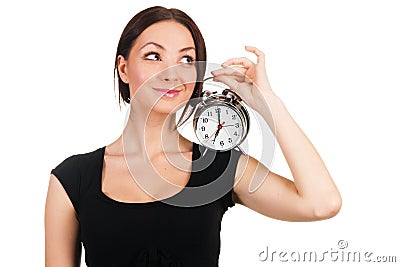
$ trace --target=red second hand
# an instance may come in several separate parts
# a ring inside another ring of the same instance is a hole
[[[222,122],[219,126],[218,124],[217,130],[215,131],[214,132],[205,142],[208,142],[211,138],[211,137],[215,135],[217,131],[219,131],[225,123],[226,122]]]

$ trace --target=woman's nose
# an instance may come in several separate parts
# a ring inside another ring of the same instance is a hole
[[[167,76],[169,77],[164,77],[164,79],[163,77],[164,81],[168,82],[171,81],[175,81],[179,80],[175,77]]]
[[[162,71],[161,76],[162,80],[166,81],[167,82],[175,82],[179,80],[178,67],[179,66],[176,65],[168,67],[166,69]]]

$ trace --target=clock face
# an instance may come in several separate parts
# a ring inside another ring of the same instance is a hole
[[[244,125],[241,117],[235,108],[229,105],[221,104],[216,104],[205,107],[198,116],[195,127],[195,133],[201,144],[211,149],[216,150],[223,151],[231,149],[241,143],[244,131]]]

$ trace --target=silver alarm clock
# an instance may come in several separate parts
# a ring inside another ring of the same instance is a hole
[[[216,91],[203,90],[201,96],[201,100],[197,105],[193,120],[194,132],[200,144],[209,149],[217,151],[227,151],[239,146],[245,139],[248,133],[250,124],[249,114],[240,97],[232,89],[224,88],[220,94]]]

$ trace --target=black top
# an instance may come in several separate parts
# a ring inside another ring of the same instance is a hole
[[[85,261],[88,267],[112,266],[217,266],[220,250],[220,228],[223,215],[228,208],[235,205],[232,199],[232,190],[237,163],[240,153],[235,150],[215,153],[209,150],[203,155],[203,147],[193,143],[192,164],[192,170],[188,183],[184,189],[172,197],[153,202],[127,203],[114,200],[105,195],[101,189],[102,174],[105,146],[89,153],[73,155],[65,160],[51,171],[60,181],[67,193],[75,209],[79,222],[80,230],[79,237],[85,249]],[[165,203],[165,200],[172,201],[187,193],[188,188],[209,184],[214,181],[222,181],[227,191],[221,187],[210,190],[224,192],[207,204],[186,207]],[[195,167],[203,164],[209,162],[204,169]]]

